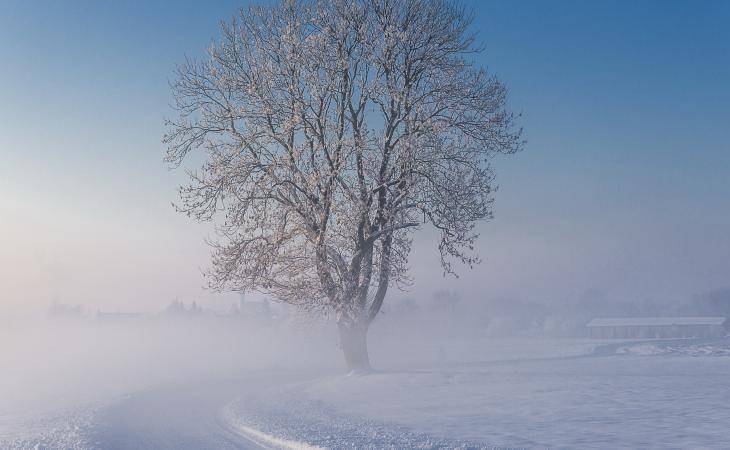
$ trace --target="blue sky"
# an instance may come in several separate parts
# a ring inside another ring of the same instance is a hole
[[[481,227],[483,265],[459,279],[442,282],[467,294],[545,301],[574,297],[594,288],[615,299],[685,299],[698,292],[730,284],[730,86],[730,2],[467,1],[476,12],[474,27],[487,50],[479,60],[509,85],[511,107],[520,112],[528,143],[523,153],[494,161],[499,184],[494,221]],[[170,115],[168,82],[175,64],[190,56],[200,56],[217,33],[217,22],[231,17],[242,2],[144,1],[37,1],[1,0],[0,9],[0,271],[6,279],[0,291],[0,307],[44,307],[51,301],[77,302],[108,309],[155,309],[176,297],[222,305],[232,299],[202,292],[199,268],[206,265],[207,250],[201,240],[208,230],[176,215],[169,206],[182,174],[168,171],[162,162],[164,117]],[[418,236],[412,267],[416,284],[409,296],[426,296],[442,284],[429,233]]]

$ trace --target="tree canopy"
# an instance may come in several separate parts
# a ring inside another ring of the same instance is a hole
[[[200,167],[189,172],[191,183],[181,188],[180,210],[199,220],[215,220],[218,232],[209,277],[211,286],[218,289],[254,289],[288,303],[336,312],[341,328],[367,328],[380,309],[389,285],[407,282],[407,263],[414,231],[428,224],[440,233],[438,246],[444,271],[453,272],[455,262],[471,265],[479,261],[474,249],[476,222],[491,218],[493,175],[489,162],[493,154],[517,152],[523,144],[513,114],[506,109],[506,87],[474,62],[475,36],[469,31],[470,17],[458,4],[439,0],[325,0],[319,1],[290,1],[245,9],[232,21],[222,25],[220,40],[211,46],[206,61],[189,60],[179,66],[172,87],[179,116],[168,122],[167,161],[179,166],[192,150],[202,150],[206,158]]]

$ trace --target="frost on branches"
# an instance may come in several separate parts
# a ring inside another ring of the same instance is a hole
[[[367,329],[380,310],[389,286],[407,283],[407,262],[414,230],[429,224],[441,232],[438,247],[444,272],[453,273],[453,263],[476,264],[474,223],[491,217],[492,172],[488,161],[493,154],[515,152],[523,145],[512,114],[505,109],[505,87],[469,59],[478,50],[468,29],[471,19],[452,2],[433,0],[325,0],[321,1],[287,1],[273,6],[251,7],[223,27],[220,41],[211,46],[206,61],[190,61],[178,67],[172,88],[180,117],[168,122],[166,161],[178,167],[194,149],[206,155],[201,167],[189,173],[191,184],[180,189],[180,210],[197,219],[216,221],[219,237],[214,246],[209,282],[214,289],[253,289],[285,302],[335,313],[347,366],[356,371],[369,369],[366,339]]]

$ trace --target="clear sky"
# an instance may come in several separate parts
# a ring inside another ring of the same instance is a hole
[[[572,298],[592,288],[616,299],[683,299],[730,282],[730,1],[681,2],[655,1],[561,1],[468,1],[477,14],[474,26],[487,49],[480,59],[509,86],[511,108],[521,112],[527,146],[522,154],[494,161],[500,187],[495,204],[495,220],[481,227],[483,265],[443,284],[469,294],[542,301]],[[201,272],[209,253],[202,240],[209,230],[175,214],[170,205],[183,174],[168,171],[162,161],[164,118],[170,115],[168,80],[176,63],[188,56],[200,56],[217,33],[218,21],[232,17],[241,1],[44,1],[0,0],[0,310],[44,308],[53,301],[86,304],[95,309],[156,310],[175,298],[225,308],[234,297],[203,293]],[[411,295],[425,296],[442,284],[429,233],[418,236],[412,267],[416,284]]]

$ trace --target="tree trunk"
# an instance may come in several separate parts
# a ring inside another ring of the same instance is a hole
[[[361,321],[365,323],[352,323],[341,321],[338,325],[341,346],[348,369],[353,374],[362,373],[371,371],[367,346],[367,338],[368,326],[367,321]]]

